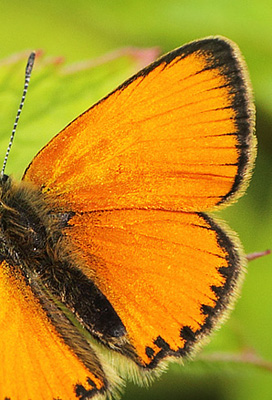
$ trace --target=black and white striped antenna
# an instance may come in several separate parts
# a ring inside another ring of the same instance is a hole
[[[35,57],[35,52],[32,52],[29,57],[28,60],[26,67],[25,74],[25,80],[23,93],[20,104],[18,109],[13,128],[8,146],[4,160],[3,165],[3,167],[0,175],[0,179],[3,179],[6,166],[9,154],[14,138],[18,122],[24,103],[29,84],[30,78],[34,63]]]

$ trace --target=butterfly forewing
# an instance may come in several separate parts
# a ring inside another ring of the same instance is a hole
[[[243,186],[245,178],[252,165],[254,144],[252,129],[252,105],[238,49],[229,42],[221,39],[207,39],[189,44],[168,54],[127,81],[111,94],[80,116],[51,141],[35,158],[27,170],[24,179],[35,183],[54,195],[58,196],[59,205],[79,212],[106,209],[143,207],[181,210],[186,211],[205,211],[235,196]]]
[[[8,398],[12,400],[36,400],[40,399],[47,400],[59,399],[66,400],[91,398],[95,395],[106,393],[107,381],[99,361],[92,349],[76,329],[57,308],[50,299],[45,297],[38,288],[34,289],[34,282],[30,286],[18,267],[13,267],[3,261],[0,266],[0,289],[1,317],[0,322],[1,342],[0,356],[2,361],[1,376],[0,399]],[[43,308],[41,302],[45,303]]]

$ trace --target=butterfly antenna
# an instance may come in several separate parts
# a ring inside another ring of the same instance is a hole
[[[23,93],[20,104],[18,109],[13,128],[8,146],[4,160],[0,178],[3,179],[6,166],[9,154],[14,138],[16,130],[20,116],[25,100],[26,94],[28,89],[30,78],[34,63],[35,57],[35,52],[32,52],[29,57],[28,60],[26,67],[25,74],[25,80]]]

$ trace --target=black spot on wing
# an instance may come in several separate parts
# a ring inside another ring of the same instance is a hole
[[[145,350],[146,354],[148,357],[148,358],[152,359],[152,356],[153,358],[155,352],[154,349],[150,348],[152,347],[147,346]]]
[[[75,385],[75,393],[79,400],[88,400],[92,398],[95,394],[99,393],[103,394],[104,390],[98,390],[94,382],[88,377],[87,380],[88,385],[91,386],[91,389],[86,389],[86,387],[80,383]]]
[[[227,262],[227,267],[223,266],[218,268],[218,271],[224,279],[222,286],[211,286],[211,288],[216,295],[216,301],[214,302],[214,306],[204,304],[200,305],[202,314],[205,315],[205,323],[194,332],[190,326],[183,326],[180,332],[180,336],[186,343],[176,351],[172,350],[169,344],[160,336],[153,343],[161,349],[157,354],[152,353],[149,348],[146,349],[146,353],[151,360],[147,367],[148,368],[155,368],[159,361],[169,356],[180,357],[186,357],[191,353],[196,343],[200,342],[203,337],[208,335],[212,331],[221,315],[228,307],[233,295],[233,293],[242,270],[240,257],[235,244],[226,232],[209,216],[203,213],[197,213],[204,220],[203,227],[208,224],[207,230],[208,229],[215,232],[217,241],[220,246],[225,252],[225,259]]]

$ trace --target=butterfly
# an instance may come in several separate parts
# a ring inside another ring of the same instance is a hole
[[[41,400],[101,399],[116,396],[127,377],[143,383],[158,375],[169,361],[180,361],[192,356],[228,313],[234,302],[244,273],[245,259],[239,240],[223,223],[216,220],[210,212],[231,203],[243,193],[249,181],[256,153],[256,141],[254,133],[254,109],[247,70],[238,47],[229,40],[221,37],[210,37],[187,44],[163,56],[128,80],[73,121],[57,135],[37,154],[24,173],[22,181],[18,182],[2,173],[0,183],[0,399]]]

